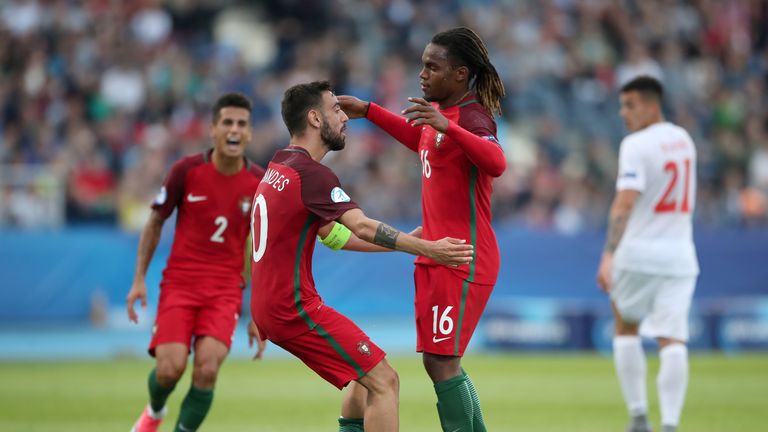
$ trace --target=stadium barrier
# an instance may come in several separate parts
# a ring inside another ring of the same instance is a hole
[[[608,300],[595,286],[594,275],[604,239],[600,233],[587,233],[571,236],[506,227],[497,227],[502,263],[499,279],[473,344],[487,349],[578,350],[590,349],[605,350],[610,344],[611,324]],[[84,227],[42,231],[0,230],[0,333],[33,328],[61,328],[69,325],[122,330],[128,328],[124,300],[133,276],[138,235],[113,228]],[[691,319],[692,348],[717,349],[727,352],[768,349],[768,266],[763,265],[768,254],[768,231],[713,231],[697,230],[697,243],[702,272],[698,282]],[[412,257],[401,253],[369,254],[329,250],[318,246],[313,266],[318,289],[325,302],[355,319],[372,321],[386,316],[409,324],[413,313]],[[173,221],[169,221],[147,276],[149,311],[153,310],[158,294],[158,286],[173,236]],[[242,316],[248,316],[248,303],[246,299]],[[415,224],[398,224],[404,229]]]

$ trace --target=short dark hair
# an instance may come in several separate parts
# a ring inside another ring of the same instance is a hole
[[[663,96],[663,87],[659,80],[650,76],[640,76],[633,79],[621,87],[620,92],[625,93],[633,91],[637,91],[645,100],[653,99],[661,103]]]
[[[283,120],[291,136],[300,135],[305,131],[307,125],[306,116],[309,111],[322,105],[322,96],[325,91],[333,91],[329,81],[315,81],[313,82],[295,85],[286,90],[281,105],[281,112]]]
[[[248,97],[240,93],[226,93],[218,98],[212,109],[212,120],[214,124],[217,123],[219,118],[221,109],[228,107],[234,107],[246,109],[250,114],[252,111],[252,103]]]

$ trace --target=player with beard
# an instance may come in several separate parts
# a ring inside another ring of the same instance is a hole
[[[229,93],[219,98],[214,106],[210,135],[215,147],[202,153],[183,158],[174,164],[152,206],[153,210],[140,236],[134,280],[127,298],[128,317],[132,322],[139,322],[133,305],[137,299],[146,308],[146,271],[159,241],[164,221],[177,209],[175,237],[160,286],[160,297],[149,352],[155,358],[156,366],[148,376],[149,403],[131,431],[137,432],[155,432],[167,412],[166,401],[186,369],[189,354],[194,348],[194,357],[191,387],[183,400],[175,431],[196,431],[207,415],[213,399],[214,387],[220,367],[228,354],[241,307],[243,289],[244,255],[249,229],[249,215],[251,199],[264,173],[264,169],[249,162],[244,156],[245,147],[251,140],[251,103],[244,95]],[[251,344],[255,338],[259,343],[256,358],[260,357],[265,345],[257,336],[255,325],[250,325],[249,332]]]
[[[472,260],[473,248],[464,241],[447,237],[437,241],[427,241],[399,231],[381,222],[368,218],[343,190],[336,175],[319,161],[329,152],[344,149],[347,118],[327,81],[295,85],[286,91],[282,103],[282,116],[291,137],[289,146],[275,153],[256,192],[251,213],[253,294],[251,303],[252,315],[261,335],[296,356],[323,378],[341,390],[353,380],[366,390],[366,397],[353,417],[342,409],[341,430],[398,431],[398,400],[399,386],[397,374],[385,359],[385,353],[376,345],[351,321],[323,302],[316,289],[312,276],[312,257],[317,234],[334,247],[362,251],[400,250],[449,265],[465,265]],[[349,228],[352,233],[339,234],[334,220]]]
[[[422,164],[422,195],[423,239],[436,239],[450,233],[469,239],[475,250],[474,260],[469,264],[452,267],[418,256],[414,275],[417,341],[417,351],[422,352],[425,369],[434,384],[440,421],[444,431],[486,431],[475,386],[461,367],[461,359],[485,307],[497,278],[500,260],[497,242],[491,223],[491,198],[493,178],[500,176],[506,168],[506,159],[496,137],[496,124],[492,115],[500,112],[500,98],[504,96],[504,87],[489,57],[484,43],[474,31],[461,27],[436,34],[422,53],[423,66],[419,76],[424,98],[408,98],[412,105],[397,115],[376,104],[348,96],[339,96],[342,109],[352,118],[366,118],[418,154]]]

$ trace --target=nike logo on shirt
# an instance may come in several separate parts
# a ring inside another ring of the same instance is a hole
[[[433,343],[437,343],[450,339],[450,337],[437,338],[436,336],[433,336]]]
[[[198,196],[194,195],[191,193],[190,192],[187,196],[187,201],[190,202],[198,202],[206,200],[208,198],[205,196]]]

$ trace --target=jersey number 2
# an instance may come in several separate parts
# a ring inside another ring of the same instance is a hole
[[[214,223],[217,227],[216,231],[212,235],[210,238],[210,241],[218,243],[224,243],[223,233],[226,229],[228,225],[227,217],[222,216],[218,216],[214,221]]]
[[[663,213],[679,211],[686,214],[690,211],[689,200],[690,170],[690,158],[683,161],[682,167],[684,179],[683,181],[682,202],[678,205],[679,192],[676,195],[677,189],[677,183],[679,175],[679,170],[678,163],[669,160],[664,167],[664,171],[671,173],[671,178],[664,194],[661,199],[657,204],[655,208],[655,213]]]
[[[265,252],[267,239],[268,227],[267,204],[263,194],[260,194],[255,198],[251,214],[252,258],[254,262],[258,262],[263,256]],[[258,239],[255,230],[256,213],[258,208],[259,226]],[[258,249],[256,245],[258,241]]]

